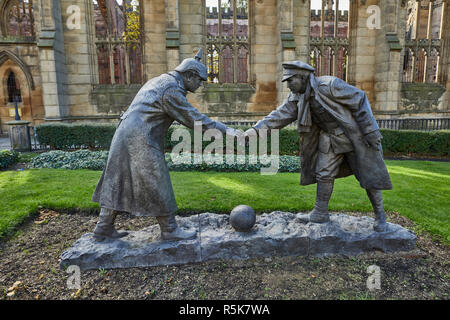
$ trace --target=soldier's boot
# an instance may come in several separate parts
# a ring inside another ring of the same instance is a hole
[[[117,214],[115,210],[105,208],[101,208],[99,219],[95,228],[93,232],[96,240],[100,241],[104,240],[108,238],[115,239],[123,237],[129,234],[126,232],[119,232],[114,228],[114,224]]]
[[[378,232],[383,232],[387,230],[388,226],[386,222],[384,207],[383,208],[382,191],[380,190],[366,189],[366,192],[369,198],[374,210],[375,217],[374,230]]]
[[[175,217],[173,214],[168,216],[157,216],[156,218],[159,224],[161,232],[161,239],[170,241],[177,240],[183,240],[195,238],[196,234],[196,231],[185,231],[179,228],[175,219]]]
[[[299,218],[306,222],[321,223],[325,223],[330,220],[329,216],[328,207],[331,196],[333,189],[334,181],[318,181],[317,184],[316,202],[313,210],[308,214]]]

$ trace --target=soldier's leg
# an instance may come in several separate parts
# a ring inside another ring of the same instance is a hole
[[[94,234],[94,238],[98,240],[103,240],[107,238],[112,238],[114,239],[123,237],[129,234],[126,232],[118,232],[114,227],[114,223],[118,212],[112,209],[105,208],[101,208],[99,219],[95,228],[93,232]]]
[[[172,214],[165,216],[157,216],[156,218],[159,224],[161,232],[161,238],[164,240],[181,240],[194,238],[196,235],[196,231],[185,231],[179,228],[175,219],[175,216]]]
[[[329,214],[328,209],[329,203],[332,193],[334,184],[334,180],[329,181],[317,181],[316,201],[314,208],[310,213],[310,218],[309,216],[311,222],[320,223],[329,222]]]
[[[382,190],[366,189],[366,192],[374,210],[375,218],[374,230],[378,232],[382,232],[386,230],[387,226],[385,217],[385,213],[383,205],[382,194]],[[353,151],[346,154],[346,159],[353,172],[358,180],[359,180],[357,167],[356,162],[356,157]]]
[[[317,183],[316,200],[314,208],[305,218],[311,222],[320,223],[329,222],[329,214],[328,209],[329,203],[333,190],[334,180],[339,171],[339,167],[344,159],[343,154],[335,154],[331,148],[329,148],[328,152],[324,153],[319,150],[316,165],[316,177]]]
[[[385,213],[383,205],[382,192],[381,190],[366,189],[366,192],[370,200],[374,210],[375,217],[374,230],[378,232],[383,232],[387,230],[387,225],[385,217]]]

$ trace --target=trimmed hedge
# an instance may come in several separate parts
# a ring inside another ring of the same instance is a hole
[[[19,153],[16,152],[11,150],[0,150],[0,169],[3,169],[8,167],[11,165],[15,164],[19,159]]]
[[[46,124],[45,123],[36,127],[37,140],[43,145],[48,145],[53,149],[63,150],[72,149],[88,148],[92,150],[108,150],[116,128],[116,124],[106,123],[75,123],[71,124],[55,123]],[[416,154],[440,156],[450,156],[450,130],[432,131],[394,130],[380,129],[383,136],[383,151],[386,153],[399,153]],[[299,136],[296,127],[288,127],[280,130],[280,155],[299,155]],[[175,141],[171,141],[173,131],[177,128],[186,128],[182,126],[171,126],[165,138],[165,147],[166,151],[171,151],[181,140]],[[192,151],[194,144],[193,130],[189,130],[191,135]],[[203,149],[210,144],[210,141],[202,141]],[[231,126],[238,129],[245,130],[249,128],[241,126]],[[270,155],[270,136],[268,139],[268,152]],[[223,149],[225,152],[225,139],[223,139]]]
[[[116,129],[116,125],[109,123],[75,123],[71,124],[63,123],[45,123],[36,126],[36,131],[37,139],[41,145],[48,145],[52,149],[62,150],[73,149],[88,148],[90,149],[105,150],[109,149],[112,138]]]
[[[384,153],[395,153],[418,154],[440,156],[450,156],[450,130],[428,131],[404,130],[396,130],[380,129],[383,136],[382,144]]]

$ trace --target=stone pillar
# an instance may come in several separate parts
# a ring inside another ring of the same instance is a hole
[[[402,46],[405,36],[405,30],[399,27],[399,13],[402,9],[400,6],[400,1],[394,1],[382,0],[378,2],[381,9],[381,29],[378,29],[376,35],[375,77],[374,94],[374,100],[372,103],[372,109],[381,115],[397,114],[400,101],[400,95],[402,71]]]
[[[183,0],[178,3],[179,21],[179,43],[178,58],[180,62],[186,58],[193,58],[200,48],[206,48],[204,33],[205,33],[204,26],[205,16],[204,18],[205,11],[203,5],[203,1],[197,0]],[[208,112],[208,105],[202,101],[203,93],[203,88],[199,88],[196,93],[187,95],[188,101],[201,112]],[[175,57],[171,57],[171,63],[175,65]],[[201,61],[206,64],[205,57]]]
[[[66,57],[67,81],[71,84],[67,87],[68,95],[68,104],[70,111],[70,116],[86,116],[95,114],[96,110],[91,104],[89,100],[89,96],[94,82],[94,75],[98,73],[92,70],[95,66],[92,62],[93,49],[91,45],[94,40],[93,19],[92,21],[91,10],[92,1],[78,0],[60,0],[63,20],[62,27],[64,31],[64,46]],[[75,21],[71,18],[74,13],[73,8],[80,11],[80,22],[79,26],[72,25]]]
[[[179,65],[180,61],[180,56],[179,52],[180,42],[179,17],[179,10],[178,6],[179,0],[165,0],[166,4],[166,47],[167,65],[167,69],[170,71],[175,69]]]
[[[29,127],[29,121],[20,120],[11,121],[6,123],[8,126],[11,149],[15,151],[22,152],[31,151],[31,141]]]
[[[184,59],[193,57],[198,50],[204,46],[204,13],[202,1],[196,0],[184,0],[179,2],[179,20],[180,40],[179,53],[181,62]]]
[[[144,34],[145,38],[144,53],[144,73],[147,79],[149,79],[158,76],[167,71],[166,40],[166,17],[165,0],[153,0],[149,1],[143,1],[144,16]]]
[[[441,83],[446,87],[446,91],[442,98],[442,109],[450,113],[450,49],[450,0],[443,3],[444,8],[443,9],[444,11],[442,31],[441,50],[440,61],[441,61],[439,78]]]
[[[278,104],[281,104],[288,95],[290,91],[285,83],[281,83],[283,71],[282,63],[287,61],[298,60],[309,63],[309,42],[310,34],[309,30],[310,20],[310,1],[298,0],[284,0],[278,2],[278,17],[281,41],[280,51],[278,55],[277,75],[278,91]]]
[[[41,30],[38,41],[42,82],[43,100],[45,112],[45,120],[60,120],[69,114],[67,96],[68,91],[67,86],[67,76],[62,21],[61,14],[60,1],[56,0],[43,0],[40,2],[41,22]]]
[[[375,63],[376,35],[378,30],[374,29],[369,29],[367,26],[367,20],[370,14],[366,11],[369,5],[378,5],[378,1],[374,0],[370,0],[366,1],[350,1],[350,44],[348,68],[348,82],[353,85],[365,91],[373,108],[374,99],[374,85]]]
[[[293,5],[293,0],[282,0],[277,2],[278,20],[278,28],[280,36],[277,46],[277,64],[276,68],[277,72],[276,80],[277,84],[277,101],[279,106],[289,92],[286,85],[281,82],[283,71],[282,62],[295,60],[295,54],[296,44],[293,31],[293,22],[294,18]]]
[[[251,36],[252,56],[251,79],[257,89],[250,101],[248,108],[248,112],[269,112],[277,107],[278,101],[277,67],[278,67],[280,58],[276,59],[279,51],[280,41],[280,35],[278,27],[278,12],[277,1],[273,0],[258,0],[249,2],[252,17]]]

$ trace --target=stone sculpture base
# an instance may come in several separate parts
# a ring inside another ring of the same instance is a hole
[[[398,225],[389,223],[388,231],[381,233],[373,231],[374,218],[349,216],[342,214],[332,214],[330,222],[322,224],[310,223],[302,223],[299,219],[300,214],[281,212],[274,212],[257,216],[256,224],[250,232],[237,232],[229,225],[229,215],[208,213],[182,218],[175,218],[182,229],[197,229],[197,238],[190,240],[168,242],[160,240],[160,230],[158,224],[138,231],[130,231],[128,236],[115,240],[95,241],[92,233],[85,234],[61,255],[61,268],[76,264],[83,270],[103,268],[123,268],[181,264],[217,259],[248,259],[253,257],[284,256],[323,256],[340,254],[349,256],[380,249],[385,252],[408,251],[415,248],[416,237],[414,233]]]

